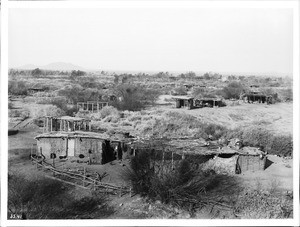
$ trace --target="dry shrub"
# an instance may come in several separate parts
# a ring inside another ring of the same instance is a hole
[[[38,110],[34,113],[34,118],[39,118],[47,116],[58,117],[65,115],[65,112],[61,109],[55,106],[51,105],[51,106],[44,107]]]
[[[105,122],[117,123],[120,119],[119,115],[111,115],[106,117],[102,120]]]
[[[48,92],[37,92],[33,94],[33,97],[39,98],[40,97],[53,97],[56,95],[54,93]]]
[[[23,111],[11,109],[9,111],[9,117],[12,118],[20,118],[20,120],[24,120],[28,118],[30,116],[30,112],[26,110],[21,110]]]
[[[9,110],[14,108],[13,103],[12,102],[8,102],[8,108]]]
[[[183,137],[187,136],[192,137],[201,137],[205,139],[209,137],[213,139],[218,139],[224,135],[227,130],[224,126],[219,125],[211,123],[204,123],[198,118],[194,116],[188,114],[176,112],[169,111],[162,114],[161,117],[156,117],[153,123],[151,120],[153,127],[153,135],[160,137]],[[146,134],[149,131],[147,127],[147,132],[141,132]]]
[[[235,181],[232,177],[224,175],[218,175],[212,171],[208,172],[203,171],[195,166],[190,164],[190,161],[186,160],[182,160],[173,170],[158,172],[150,165],[156,158],[152,155],[155,154],[149,150],[142,150],[131,160],[131,169],[124,173],[124,177],[131,182],[134,191],[152,200],[159,200],[164,203],[173,205],[193,212],[197,208],[211,203],[211,201],[216,199],[216,195],[213,191],[226,186],[229,188],[235,186]]]
[[[255,125],[247,127],[239,128],[232,130],[228,130],[225,136],[226,139],[238,138],[242,140],[245,146],[259,147],[270,154],[275,154],[281,156],[291,156],[293,152],[293,139],[291,135],[275,135],[268,130],[260,126]]]
[[[106,106],[102,108],[98,113],[92,115],[97,119],[103,119],[107,117],[107,116],[111,116],[113,115],[117,117],[117,116],[120,117],[120,113],[115,107],[111,106]]]
[[[76,199],[68,192],[75,187],[66,185],[59,181],[43,177],[38,178],[33,181],[26,179],[23,175],[16,173],[11,173],[8,178],[8,217],[9,219],[11,214],[21,214],[23,219],[60,219],[83,218],[92,218],[96,215],[98,218],[105,217],[112,214],[113,210],[107,206],[107,199],[100,195],[94,192],[91,196],[87,196],[80,199]]]
[[[255,219],[262,218],[292,218],[293,214],[293,202],[292,198],[280,193],[279,190],[280,183],[276,180],[271,180],[269,186],[268,190],[262,190],[261,184],[259,178],[257,181],[257,185],[256,189],[248,189],[239,194],[237,201],[235,205],[235,213],[244,218],[250,219],[255,218]]]
[[[13,95],[27,95],[28,85],[25,81],[19,81],[12,80],[8,81],[8,94]]]
[[[122,121],[121,126],[132,126],[132,123],[127,121]]]
[[[53,97],[36,97],[35,100],[36,103],[39,104],[51,104],[52,98]]]
[[[279,136],[273,136],[272,143],[271,142],[269,153],[276,154],[282,156],[292,156],[293,152],[293,137],[290,135],[281,135]]]

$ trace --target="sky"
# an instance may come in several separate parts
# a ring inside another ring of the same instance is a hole
[[[70,9],[9,9],[9,67],[17,67],[28,64],[45,65],[54,62],[68,62],[88,69],[107,70],[169,71],[201,71],[224,72],[277,73],[292,74],[293,40],[292,9],[250,8],[145,8]]]

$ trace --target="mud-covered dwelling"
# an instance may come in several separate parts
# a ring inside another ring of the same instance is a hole
[[[193,102],[194,100],[193,98],[187,97],[178,97],[176,98],[175,99],[175,103],[176,101],[175,107],[178,108],[183,108],[192,109],[194,106]]]
[[[30,87],[32,88],[28,88],[27,91],[29,95],[32,95],[39,92],[44,92],[47,90],[45,88],[41,87]]]
[[[253,103],[263,103],[272,104],[273,100],[272,96],[270,96],[263,94],[259,92],[250,92],[246,94],[244,94],[242,98],[243,98],[244,102]]]
[[[90,121],[80,118],[66,117],[59,118],[47,117],[45,120],[44,133],[37,136],[35,138],[37,142],[37,150],[36,155],[45,159],[51,159],[54,155],[57,160],[79,161],[86,162],[90,164],[104,164],[116,159],[121,159],[126,156],[127,152],[126,144],[127,140],[116,137],[89,131],[90,129]]]
[[[163,140],[147,141],[132,144],[132,147],[135,155],[139,155],[139,153],[146,151],[150,152],[151,156],[150,164],[154,167],[155,171],[164,172],[172,171],[184,159],[190,163],[195,168],[201,168],[204,170],[213,170],[217,173],[222,174],[238,174],[250,171],[265,170],[267,157],[262,151],[254,147],[243,147],[241,141],[234,141],[227,146],[223,147],[216,142],[208,142],[202,139],[174,139],[172,140]]]
[[[91,163],[96,163],[101,164],[105,163],[109,161],[109,157],[113,155],[113,150],[106,149],[106,140],[95,133],[89,132],[72,132],[50,132],[39,135],[34,138],[37,140],[37,155],[42,156],[46,159],[51,159],[51,154],[55,154],[56,158],[61,159],[83,159],[81,160],[88,158]]]
[[[211,107],[220,107],[224,106],[224,104],[221,99],[204,98],[200,99],[194,99],[194,107],[196,108],[209,107],[213,108]]]
[[[223,100],[219,99],[206,98],[198,99],[190,97],[176,97],[175,100],[175,107],[178,108],[185,108],[190,109],[208,107],[220,107],[224,106]]]

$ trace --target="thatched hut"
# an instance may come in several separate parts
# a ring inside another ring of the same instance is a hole
[[[228,146],[222,147],[216,142],[207,142],[203,139],[191,139],[187,138],[175,139],[170,139],[163,138],[155,140],[134,142],[131,146],[134,150],[134,155],[144,150],[151,151],[151,153],[156,162],[162,163],[165,169],[173,169],[181,160],[186,159],[193,165],[207,169],[214,169],[217,173],[230,174],[238,174],[247,171],[256,171],[265,169],[266,157],[262,151],[257,148],[251,147],[245,147],[241,148],[240,145],[241,141],[235,142],[235,147],[230,147]]]

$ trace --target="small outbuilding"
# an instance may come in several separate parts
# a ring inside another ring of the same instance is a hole
[[[184,107],[182,108],[192,109],[194,106],[193,102],[194,98],[188,97],[177,97],[175,98],[176,102],[176,108],[180,108]]]

